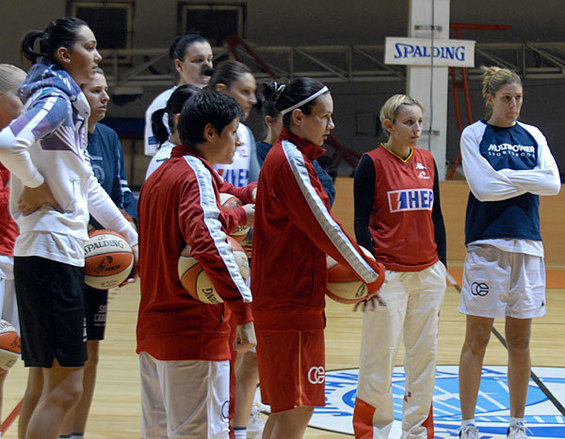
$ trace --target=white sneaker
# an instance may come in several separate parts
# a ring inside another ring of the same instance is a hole
[[[512,439],[523,439],[527,438],[526,429],[525,425],[522,423],[518,423],[508,428],[507,437],[507,438]]]
[[[460,429],[459,434],[459,438],[462,439],[479,439],[479,432],[476,426],[472,424],[470,424]]]
[[[247,428],[247,439],[261,439],[262,435],[265,425],[265,421],[261,418],[259,408],[254,404],[252,408]]]

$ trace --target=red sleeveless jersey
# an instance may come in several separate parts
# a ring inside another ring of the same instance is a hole
[[[433,188],[435,173],[434,160],[430,151],[414,148],[408,158],[404,160],[385,147],[381,146],[367,153],[374,163],[375,175],[374,199],[369,224],[376,259],[385,265],[387,269],[397,271],[421,271],[438,261],[437,247],[434,237],[434,225],[432,219],[434,196]]]

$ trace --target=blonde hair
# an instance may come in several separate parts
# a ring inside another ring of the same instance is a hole
[[[492,66],[489,67],[481,66],[481,70],[483,71],[482,94],[486,104],[486,117],[489,118],[492,114],[492,107],[488,100],[489,95],[493,96],[504,86],[508,84],[517,84],[522,85],[519,75],[509,69]]]
[[[9,64],[0,64],[0,94],[3,94],[11,90],[17,89],[22,83],[26,77],[26,73],[21,69],[13,65]]]
[[[380,111],[380,121],[384,132],[389,133],[384,124],[385,120],[388,119],[394,122],[394,121],[400,110],[401,106],[406,105],[417,105],[424,113],[424,107],[420,102],[413,98],[409,96],[402,94],[396,94],[389,98],[382,107]]]

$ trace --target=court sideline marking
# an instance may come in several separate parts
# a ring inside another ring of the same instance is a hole
[[[565,408],[560,402],[547,387],[531,369],[530,376],[535,383],[542,391],[561,414],[565,416]],[[507,344],[505,339],[502,335],[496,328],[493,323],[491,331],[506,349],[508,349]],[[447,279],[455,288],[460,295],[462,289],[453,276],[448,272],[446,272]]]

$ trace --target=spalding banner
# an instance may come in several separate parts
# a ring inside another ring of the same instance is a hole
[[[431,66],[433,56],[433,65],[440,67],[474,67],[474,55],[475,41],[469,40],[434,40],[432,45],[431,39],[415,38],[386,37],[385,42],[385,63],[388,64]]]

